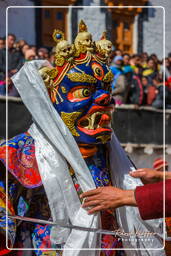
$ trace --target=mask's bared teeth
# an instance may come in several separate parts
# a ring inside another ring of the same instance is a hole
[[[92,127],[89,129],[96,129],[95,124],[95,118],[97,113],[93,113],[90,117],[91,122],[89,123],[91,123],[90,127]]]
[[[110,127],[111,114],[108,112],[102,111],[104,112],[96,112],[91,115],[88,116],[80,122],[80,126],[86,129],[91,130],[95,130],[99,128],[106,128]]]
[[[88,127],[89,130],[94,130],[94,127],[90,125]]]
[[[95,128],[93,128],[92,119],[90,115],[87,120],[89,121],[88,129],[92,129],[91,130]]]

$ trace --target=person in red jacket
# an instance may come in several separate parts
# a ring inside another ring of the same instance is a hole
[[[114,208],[117,208],[123,206],[137,206],[139,210],[142,219],[145,220],[151,219],[162,218],[164,214],[163,213],[163,206],[164,208],[163,199],[163,192],[165,186],[165,211],[166,217],[171,217],[171,194],[170,190],[171,186],[171,173],[169,172],[164,173],[152,169],[144,168],[130,173],[131,176],[135,178],[140,178],[145,185],[143,186],[139,186],[134,190],[123,190],[112,186],[106,187],[101,187],[97,189],[86,192],[81,195],[81,198],[85,198],[82,207],[85,208],[89,207],[88,212],[90,214],[103,210]],[[163,181],[166,178],[165,185]]]

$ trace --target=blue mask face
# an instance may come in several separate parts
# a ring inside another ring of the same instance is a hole
[[[111,129],[111,112],[113,109],[113,102],[111,99],[110,93],[111,87],[110,82],[106,78],[109,74],[109,70],[106,65],[102,65],[95,61],[91,61],[90,63],[86,63],[78,65],[71,69],[67,73],[60,84],[56,92],[54,106],[57,111],[71,132],[77,142],[77,143],[88,144],[94,144],[105,143],[110,140],[112,130]]]

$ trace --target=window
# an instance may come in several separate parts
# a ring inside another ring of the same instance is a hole
[[[45,10],[44,13],[45,18],[50,18],[50,11],[49,10]]]
[[[56,15],[56,19],[59,20],[63,20],[63,13],[61,12],[57,12]]]
[[[129,23],[125,22],[124,23],[124,30],[129,30],[130,28],[130,27]]]
[[[130,50],[130,46],[129,45],[125,45],[124,44],[123,49],[125,52],[129,52]]]
[[[113,20],[112,24],[113,22],[113,27],[116,28],[118,27],[118,21],[117,20]]]

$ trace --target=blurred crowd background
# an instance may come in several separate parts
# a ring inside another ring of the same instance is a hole
[[[112,94],[115,99],[116,105],[127,104],[134,104],[137,106],[151,106],[158,109],[163,109],[163,104],[164,96],[165,94],[165,107],[171,110],[171,51],[165,59],[159,59],[157,55],[154,53],[150,55],[146,52],[142,52],[141,54],[135,54],[131,55],[116,48],[112,53],[109,65],[114,76],[114,79],[112,83]],[[8,96],[20,97],[12,82],[11,78],[22,66],[25,62],[37,59],[47,59],[54,67],[55,63],[55,48],[50,49],[44,47],[38,48],[34,45],[30,45],[24,40],[17,40],[14,34],[9,34],[7,38],[0,38],[0,95],[6,95],[6,88],[8,87]],[[8,69],[7,80],[6,78],[6,39],[8,46]]]

